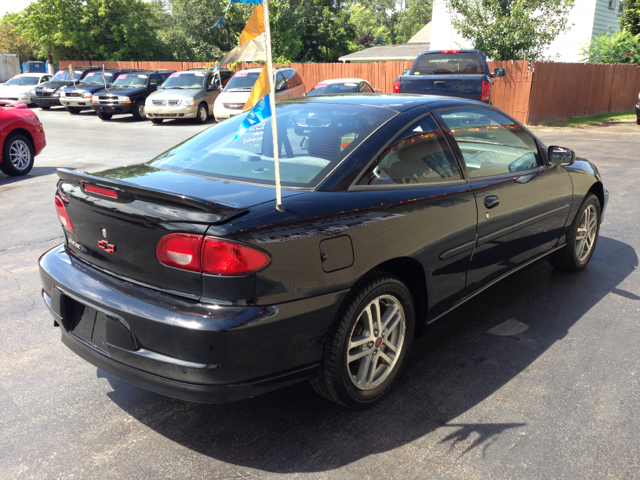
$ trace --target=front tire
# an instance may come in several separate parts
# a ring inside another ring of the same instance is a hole
[[[107,121],[105,120],[109,120],[112,118],[112,114],[97,112],[97,116],[102,120]]]
[[[41,106],[39,107],[43,110],[48,110],[52,107],[48,106]]]
[[[142,101],[138,101],[135,105],[135,107],[133,111],[133,117],[135,121],[140,121],[146,119],[146,114],[144,108],[144,102]]]
[[[157,124],[161,124],[163,121],[163,119],[151,119],[152,123]]]
[[[19,134],[15,133],[9,135],[5,141],[3,146],[2,157],[2,161],[0,168],[6,175],[16,176],[25,175],[30,172],[33,166],[35,154],[33,145],[28,138]]]
[[[209,117],[207,104],[203,102],[199,105],[197,114],[196,119],[196,123],[201,124],[202,124],[206,123]]]
[[[636,120],[638,125],[640,125],[640,117],[637,117]]]
[[[332,401],[351,408],[362,408],[377,402],[391,390],[404,367],[413,341],[415,326],[415,311],[411,294],[403,282],[393,276],[370,277],[367,283],[351,292],[340,309],[325,342],[323,360],[318,376],[310,382],[316,391]]]
[[[593,194],[587,194],[567,233],[567,242],[565,247],[558,251],[551,257],[550,262],[554,267],[564,271],[576,272],[584,269],[590,261],[595,249],[599,233],[601,213],[601,207],[598,197]]]
[[[81,112],[81,108],[75,107],[70,107],[68,106],[64,108],[70,113],[73,114],[78,114]]]

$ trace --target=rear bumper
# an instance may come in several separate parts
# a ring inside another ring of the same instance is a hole
[[[114,115],[119,114],[128,114],[133,112],[135,104],[131,103],[132,104],[116,104],[106,105],[96,104],[92,104],[91,107],[95,112]]]
[[[61,325],[63,343],[78,355],[104,371],[133,384],[155,392],[186,400],[204,402],[223,402],[254,396],[313,377],[321,360],[324,337],[347,291],[271,306],[232,306],[210,305],[169,295],[129,283],[99,271],[69,255],[61,244],[45,254],[39,260],[44,298],[55,320]],[[104,336],[99,343],[79,331],[78,305],[98,312],[96,319],[102,315]]]

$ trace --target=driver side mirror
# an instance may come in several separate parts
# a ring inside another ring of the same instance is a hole
[[[501,77],[505,76],[506,72],[504,68],[496,68],[492,74],[491,73],[491,77]]]
[[[563,147],[555,146],[551,146],[548,150],[548,156],[550,164],[555,165],[570,165],[574,163],[576,156],[574,151],[570,149]]]

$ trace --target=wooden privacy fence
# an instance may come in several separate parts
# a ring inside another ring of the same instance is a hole
[[[491,71],[499,67],[505,68],[506,76],[493,79],[492,103],[525,124],[536,124],[602,113],[633,110],[640,87],[640,67],[628,64],[593,64],[514,61],[493,61],[488,63]],[[400,61],[394,62],[361,63],[296,63],[288,65],[296,69],[304,81],[307,91],[320,81],[336,78],[361,78],[367,80],[374,87],[385,93],[392,93],[393,83],[403,70],[411,67],[413,62]],[[61,68],[69,66],[100,66],[110,68],[168,69],[177,71],[208,66],[213,63],[199,62],[95,61],[71,60],[61,60],[59,64]],[[237,64],[236,71],[248,67],[252,64]]]

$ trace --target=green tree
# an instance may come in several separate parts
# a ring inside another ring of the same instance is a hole
[[[35,60],[41,58],[38,54],[40,47],[32,43],[25,39],[21,34],[18,27],[18,14],[12,13],[4,15],[0,21],[0,53],[17,53],[21,61]]]
[[[640,0],[624,0],[623,3],[624,8],[622,14],[619,19],[619,25],[621,30],[624,30],[634,35],[640,34]]]
[[[355,42],[360,47],[366,47],[378,45],[383,45],[392,43],[392,33],[388,25],[389,21],[385,10],[375,8],[375,7],[366,5],[362,2],[355,2],[348,7],[348,12],[355,31],[356,38]],[[369,39],[368,44],[364,43],[365,38]]]
[[[541,58],[545,49],[567,25],[567,17],[573,5],[573,0],[447,0],[448,6],[452,13],[452,25],[463,37],[472,41],[475,49],[483,51],[487,57],[496,60],[524,60]]]
[[[398,44],[405,43],[427,24],[431,20],[432,14],[432,0],[408,0],[406,3],[406,8],[391,15],[391,22],[393,26],[393,43]]]
[[[110,60],[161,60],[169,57],[156,35],[158,24],[156,13],[151,5],[141,0],[40,0],[26,7],[20,14],[18,21],[19,31],[25,39],[40,46],[40,53],[56,61],[63,57],[72,57],[91,60],[95,59]]]
[[[585,60],[591,63],[632,63],[640,65],[640,33],[634,35],[628,31],[624,30],[611,34],[606,33],[594,38],[589,46],[582,48],[582,52],[585,56]]]

